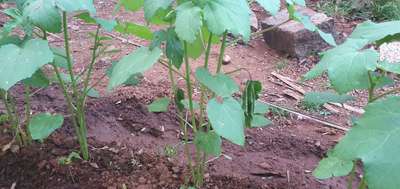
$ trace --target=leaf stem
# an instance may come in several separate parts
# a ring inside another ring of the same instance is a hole
[[[392,89],[381,94],[376,96],[376,97],[373,98],[371,102],[373,102],[390,94],[391,94],[395,93],[400,92],[400,88],[395,88],[393,89]]]
[[[353,189],[353,182],[355,175],[356,166],[356,162],[354,160],[353,165],[353,167],[348,177],[348,182],[347,189]]]
[[[76,98],[78,95],[78,91],[76,82],[73,71],[72,65],[72,61],[70,51],[69,39],[68,32],[67,18],[67,14],[64,10],[62,13],[63,21],[63,28],[65,52],[66,52],[67,67],[70,77],[72,85],[73,93]]]
[[[201,85],[200,88],[201,92],[200,97],[200,116],[199,124],[200,128],[203,124],[204,120],[205,109],[206,97],[207,89],[205,86]],[[207,48],[206,48],[204,64],[204,68],[208,69],[208,66],[211,49],[212,43],[211,44],[213,35],[211,32],[208,41]],[[210,129],[208,126],[208,130]],[[207,125],[209,125],[208,123]]]
[[[223,35],[222,43],[221,44],[219,56],[218,61],[217,69],[216,73],[220,73],[222,66],[224,56],[225,52],[226,42],[227,35],[227,31],[225,31]]]
[[[193,127],[193,131],[196,133],[197,132],[197,128],[196,123],[194,110],[193,105],[192,89],[192,85],[190,77],[190,71],[191,73],[189,62],[187,46],[187,42],[185,40],[184,45],[184,54],[186,74],[186,84],[188,95],[189,105],[189,109],[191,114],[191,118]]]
[[[30,86],[24,84],[24,89],[25,89],[24,93],[25,107],[25,118],[26,128],[27,128],[28,124],[29,125],[31,117],[31,104],[30,91]],[[26,129],[26,130],[27,136],[27,141],[25,142],[30,143],[31,141],[31,135],[29,129]]]
[[[375,91],[376,84],[373,80],[371,71],[368,71],[369,86],[368,93],[368,101],[369,103],[373,102],[374,96],[374,89]]]

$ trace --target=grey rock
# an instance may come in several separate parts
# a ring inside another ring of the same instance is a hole
[[[303,58],[309,55],[314,52],[319,52],[325,49],[330,46],[317,34],[319,33],[309,31],[300,23],[296,21],[290,21],[271,31],[264,33],[264,39],[268,46],[274,49],[288,54],[293,57]],[[327,33],[334,34],[334,20],[322,13],[318,13],[308,8],[302,7],[296,7],[296,10],[302,14],[308,16],[313,23],[321,30]],[[280,24],[289,19],[289,15],[287,10],[282,10],[275,16],[266,18],[261,24],[263,30]]]

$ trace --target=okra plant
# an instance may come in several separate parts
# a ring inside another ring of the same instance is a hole
[[[348,189],[353,188],[357,168],[361,162],[363,174],[358,188],[363,189],[367,188],[374,189],[394,189],[400,187],[400,162],[399,158],[400,134],[400,102],[398,80],[392,76],[400,74],[400,63],[390,62],[381,57],[377,49],[383,43],[400,40],[400,21],[377,23],[367,21],[358,25],[354,31],[344,43],[323,53],[321,60],[312,70],[305,75],[305,79],[311,79],[327,72],[332,88],[340,94],[344,94],[356,90],[368,90],[368,103],[365,108],[365,112],[360,118],[353,121],[353,126],[350,130],[333,149],[328,152],[327,157],[323,159],[313,173],[317,178],[324,179],[348,175]],[[386,86],[390,86],[389,89],[381,90]]]
[[[264,127],[272,122],[264,117],[269,107],[257,101],[261,88],[261,82],[251,80],[251,75],[241,94],[242,98],[234,98],[234,94],[240,93],[240,87],[231,77],[232,73],[244,70],[240,69],[230,73],[223,73],[222,64],[229,34],[247,41],[251,38],[250,21],[251,11],[247,0],[135,0],[121,0],[117,7],[123,6],[127,10],[136,11],[143,7],[145,20],[150,24],[161,25],[161,29],[154,32],[147,26],[127,22],[118,24],[116,31],[127,34],[132,34],[145,39],[151,40],[151,44],[147,47],[142,47],[125,57],[113,67],[108,87],[112,89],[126,82],[132,75],[140,73],[151,68],[157,61],[168,68],[168,76],[171,82],[171,88],[174,93],[174,101],[183,134],[184,151],[191,175],[187,176],[183,188],[191,186],[201,187],[203,183],[207,157],[211,155],[218,156],[222,153],[221,145],[223,137],[232,143],[245,146],[245,128]],[[305,2],[301,0],[286,0],[291,19],[299,21],[305,24],[307,29],[321,33],[322,37],[328,42],[335,45],[332,36],[324,33],[314,26],[307,17],[295,12],[294,4],[305,6]],[[258,0],[257,2],[274,15],[279,11],[281,2],[277,0]],[[169,103],[169,99],[161,98],[149,106],[150,111],[165,110]],[[191,60],[204,55],[204,64],[192,74]],[[210,62],[210,54],[212,45],[219,45],[220,49],[218,60],[214,62]],[[184,90],[177,84],[176,75],[186,80]],[[197,86],[200,92],[196,102],[193,92]],[[209,68],[209,64],[215,64],[217,69],[213,74]],[[190,150],[190,144],[195,145],[195,153]],[[194,136],[193,143],[188,140],[190,136]],[[189,121],[184,118],[185,112],[189,117]]]
[[[2,30],[0,42],[2,42],[0,50],[1,57],[7,57],[1,59],[1,79],[0,83],[3,90],[2,95],[6,105],[7,112],[16,114],[15,109],[9,108],[11,103],[7,90],[18,82],[23,80],[27,93],[27,98],[26,106],[29,107],[29,89],[30,85],[43,82],[49,83],[47,75],[42,72],[44,65],[49,65],[52,69],[56,81],[60,86],[63,92],[71,119],[73,125],[76,131],[80,146],[82,155],[85,160],[89,159],[87,139],[87,131],[85,113],[85,106],[88,95],[96,94],[94,87],[100,82],[90,85],[94,66],[98,57],[107,51],[103,41],[110,39],[101,35],[101,27],[110,32],[117,23],[111,20],[107,20],[96,17],[96,10],[92,0],[78,0],[74,1],[64,0],[16,0],[17,7],[2,11],[13,19],[7,22]],[[68,24],[69,16],[74,16],[83,20],[88,23],[94,24],[97,28],[95,33],[90,33],[93,38],[93,46],[91,50],[91,60],[85,70],[77,74],[73,70],[73,60],[70,47],[70,37],[68,29]],[[54,118],[48,115],[31,120],[39,124],[37,130],[42,131],[61,126],[61,117]],[[48,43],[47,38],[50,33],[58,34],[62,32],[64,40],[64,48],[52,47]],[[10,34],[16,28],[23,28],[25,35],[23,39]],[[18,125],[18,119],[11,118],[13,125]],[[47,128],[50,121],[54,120],[52,127]],[[29,120],[29,112],[25,117]]]

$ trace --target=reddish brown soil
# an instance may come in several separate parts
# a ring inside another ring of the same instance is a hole
[[[154,69],[146,72],[144,81],[138,87],[125,87],[108,94],[105,90],[106,82],[97,88],[102,93],[102,98],[92,99],[88,102],[87,119],[89,130],[91,158],[88,162],[76,161],[70,165],[61,165],[57,163],[59,158],[79,149],[75,141],[74,133],[67,118],[64,126],[42,144],[38,143],[15,152],[7,151],[0,154],[0,189],[9,188],[14,185],[18,188],[123,188],[154,189],[158,188],[177,189],[183,181],[185,163],[179,133],[178,120],[172,107],[168,113],[155,114],[147,111],[146,105],[158,97],[170,96],[169,83],[166,70],[158,64]],[[223,155],[217,159],[210,157],[204,188],[222,189],[295,188],[305,189],[334,188],[346,188],[345,179],[336,179],[321,181],[314,178],[311,172],[323,156],[344,133],[339,132],[296,116],[278,116],[270,113],[269,117],[274,120],[274,124],[268,128],[247,130],[247,142],[244,148],[227,142],[223,143]],[[310,114],[301,108],[296,100],[287,97],[281,92],[288,88],[269,73],[274,71],[296,80],[314,65],[316,57],[305,60],[290,60],[268,48],[259,37],[245,46],[234,46],[227,49],[227,55],[231,56],[232,63],[223,67],[225,72],[245,67],[251,74],[252,79],[260,80],[264,87],[262,100],[275,103]],[[74,20],[71,25],[72,45],[76,64],[75,71],[80,72],[89,60],[90,38],[86,33],[93,30],[93,26],[84,25],[79,21]],[[66,113],[61,92],[56,86],[37,92],[33,99],[33,113],[44,111]],[[95,66],[95,79],[99,79],[112,63],[137,47],[123,41],[115,40],[110,43],[111,48],[120,49],[119,53],[102,57]],[[325,116],[320,116],[318,112],[312,114],[344,126],[352,113],[342,110],[342,113]],[[98,11],[101,17],[109,18],[116,1],[97,1]],[[143,23],[142,12],[134,13],[121,12],[116,17],[121,20],[129,20]],[[308,83],[311,87],[304,87],[308,90],[320,90],[326,88],[323,78]],[[163,149],[168,146],[174,146],[178,153],[174,156],[166,156]],[[1,132],[0,137],[0,148],[11,140],[6,132]],[[249,77],[247,72],[235,74],[235,79],[242,84]],[[210,57],[214,63],[218,55],[218,47],[214,47]],[[50,37],[51,44],[62,46],[62,42],[56,37]],[[146,44],[143,41],[132,37],[121,36],[135,43]],[[193,70],[203,62],[201,58],[193,62]],[[261,19],[266,15],[256,7],[258,17]],[[22,104],[22,97],[18,97],[20,107]],[[15,95],[20,92],[17,87],[14,91]]]

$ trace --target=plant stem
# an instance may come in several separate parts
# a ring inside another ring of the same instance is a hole
[[[205,86],[201,85],[200,87],[201,91],[200,98],[200,116],[199,127],[201,127],[202,126],[204,121],[204,117],[206,98],[207,89]],[[212,41],[213,34],[211,32],[208,41],[207,48],[206,48],[204,64],[204,68],[208,69],[208,66],[211,49]]]
[[[31,116],[31,108],[30,91],[30,87],[28,85],[24,85],[25,91],[24,95],[25,105],[25,120],[26,126],[28,126],[30,122]],[[26,139],[27,139],[26,142],[29,143],[31,142],[31,136],[29,130],[30,129],[26,129],[27,136]]]
[[[365,178],[365,175],[363,175],[362,179],[358,188],[359,189],[364,189],[368,186],[367,185]]]
[[[57,78],[59,82],[63,92],[64,98],[66,99],[67,103],[67,107],[69,112],[72,116],[72,120],[74,128],[78,138],[80,138],[80,136],[79,127],[75,118],[75,112],[76,108],[75,108],[73,103],[72,98],[68,93],[67,88],[62,78],[61,77],[60,72],[58,69],[58,67],[53,64],[52,64]]]
[[[217,69],[216,73],[220,73],[222,66],[225,50],[226,45],[227,31],[225,31],[223,35],[222,43],[221,44],[219,56],[218,61]]]
[[[186,84],[188,95],[189,104],[189,108],[191,116],[192,123],[191,123],[193,126],[193,130],[196,134],[197,131],[197,128],[196,123],[194,110],[193,105],[192,89],[192,85],[190,77],[190,68],[188,54],[187,47],[187,43],[185,40],[184,45],[184,54],[186,74]]]
[[[372,74],[371,71],[368,71],[369,84],[368,95],[368,101],[369,103],[373,102],[374,98],[374,92],[376,84],[375,83],[372,78]]]
[[[72,67],[72,61],[70,51],[69,39],[68,34],[67,18],[67,14],[65,11],[62,13],[63,19],[64,43],[66,55],[67,65],[68,70],[70,77],[71,80],[73,93],[76,98],[78,95],[78,91]]]
[[[392,89],[381,94],[373,98],[372,101],[373,102],[390,94],[391,94],[395,93],[400,92],[400,88],[395,88],[393,89]]]
[[[97,28],[94,41],[94,45],[92,53],[91,61],[89,65],[89,69],[88,69],[86,77],[84,81],[84,85],[82,97],[81,101],[83,101],[84,103],[85,100],[90,80],[91,75],[93,70],[94,65],[96,61],[96,53],[98,48],[100,44],[99,43],[99,37],[100,25],[97,25]]]

